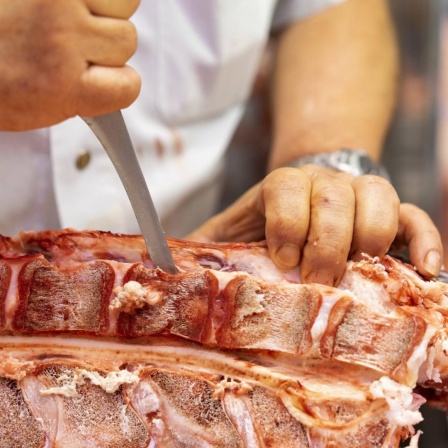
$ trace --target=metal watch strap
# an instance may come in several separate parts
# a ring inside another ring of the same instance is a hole
[[[390,181],[390,177],[385,167],[373,161],[365,151],[361,149],[355,149],[343,148],[337,151],[328,153],[318,153],[302,157],[292,161],[286,166],[296,167],[308,164],[314,164],[319,166],[333,169],[339,171],[348,173],[354,176],[358,176],[366,174],[373,174],[384,178]]]

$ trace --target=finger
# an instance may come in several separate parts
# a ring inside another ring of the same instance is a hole
[[[414,205],[410,204],[401,204],[400,209],[400,222],[396,241],[400,244],[404,244],[409,246],[409,254],[411,262],[422,275],[429,277],[437,276],[441,268],[443,257],[443,248],[440,235],[435,225],[427,213]]]
[[[134,13],[137,9],[140,3],[140,0],[84,0],[87,7],[92,14],[100,16],[107,17],[125,19],[129,19]]]
[[[311,199],[311,218],[309,234],[303,252],[303,258],[301,264],[302,279],[308,283],[314,282],[334,286],[338,284],[343,274],[352,242],[353,227],[355,212],[355,196],[351,185],[346,179],[347,175],[337,175],[330,177],[324,173],[314,178]]]
[[[121,67],[131,58],[137,48],[137,33],[134,24],[128,21],[105,18],[96,18],[91,20],[89,34],[83,41],[83,52],[87,61],[96,65]]]
[[[182,238],[188,241],[192,241],[204,243],[210,243],[219,241],[214,237],[213,225],[209,220],[198,228],[186,235]]]
[[[291,269],[299,264],[301,253],[308,233],[310,214],[311,181],[308,175],[302,170],[294,168],[283,168],[274,171],[267,176],[261,185],[258,200],[258,207],[266,219],[265,234],[270,255],[274,262],[282,269]]]
[[[68,105],[69,110],[74,110],[74,113],[68,113],[68,116],[78,115],[83,116],[93,116],[111,112],[120,109],[128,107],[138,96],[140,89],[140,78],[136,71],[128,66],[116,68],[104,67],[93,65],[87,69],[82,76],[78,86],[77,93],[74,97],[75,105]]]
[[[388,181],[380,177],[371,175],[367,175],[356,178],[352,184],[355,193],[356,201],[356,209],[353,240],[351,252],[354,259],[359,259],[362,253],[366,253],[372,256],[382,256],[387,252],[395,237],[398,229],[399,213],[399,206],[400,202],[396,191]]]

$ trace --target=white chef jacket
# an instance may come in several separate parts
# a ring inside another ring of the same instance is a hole
[[[271,27],[307,16],[343,0],[143,0],[133,19],[139,34],[138,49],[130,63],[142,76],[142,92],[134,104],[123,112],[141,166],[167,235],[181,236],[192,230],[212,214],[218,197],[223,154],[240,119]],[[18,133],[0,133],[0,175],[3,191],[0,197],[0,234],[9,235],[28,228],[35,230],[68,227],[80,229],[99,229],[127,233],[140,233],[128,199],[109,158],[87,125],[78,117],[47,129]],[[83,153],[89,153],[90,160],[85,167],[77,167],[77,161]]]

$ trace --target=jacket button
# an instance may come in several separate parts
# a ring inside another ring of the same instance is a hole
[[[86,168],[90,161],[91,157],[90,151],[86,150],[85,150],[78,155],[76,159],[75,165],[78,170],[82,170]]]

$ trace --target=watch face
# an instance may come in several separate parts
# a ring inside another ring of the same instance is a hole
[[[368,173],[375,172],[377,171],[373,169],[372,163],[370,158],[364,155],[360,155],[359,158],[359,163],[361,170],[362,173]]]

